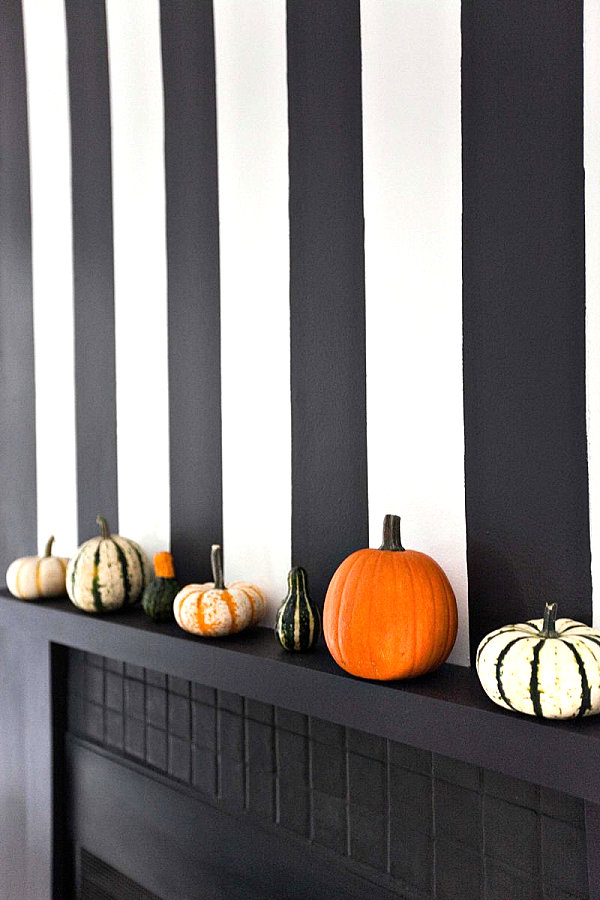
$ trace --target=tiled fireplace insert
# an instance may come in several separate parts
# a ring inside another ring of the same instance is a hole
[[[151,776],[160,776],[214,808],[282,832],[305,850],[307,866],[326,864],[328,854],[341,864],[331,896],[346,897],[339,872],[346,870],[371,882],[371,897],[388,896],[460,900],[581,900],[588,897],[584,802],[560,792],[345,727],[102,656],[71,650],[69,654],[69,735],[122,761],[144,767]],[[314,847],[326,851],[314,857]],[[94,854],[94,846],[82,850]]]

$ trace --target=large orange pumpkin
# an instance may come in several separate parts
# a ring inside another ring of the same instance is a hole
[[[383,542],[381,548],[359,550],[343,561],[333,576],[326,595],[323,617],[324,636],[328,647],[336,662],[349,673],[367,679],[388,680],[414,677],[433,670],[446,660],[455,642],[457,630],[457,610],[455,596],[446,575],[438,564],[426,554],[403,548],[400,539],[400,520],[398,516],[386,515],[384,522]]]

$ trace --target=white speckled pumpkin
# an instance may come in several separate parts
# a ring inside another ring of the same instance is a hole
[[[564,719],[600,714],[600,631],[568,618],[557,619],[557,603],[546,604],[544,618],[504,627],[492,632],[482,640],[477,651],[476,666],[483,689],[495,703],[508,709],[547,718]]]
[[[11,563],[6,574],[7,589],[16,597],[27,600],[60,596],[66,594],[65,576],[69,559],[51,556],[51,551],[54,537],[50,537],[45,548],[44,556],[18,558]]]
[[[138,544],[131,540],[109,532],[108,524],[102,516],[98,516],[97,521],[102,534],[85,542],[69,563],[66,576],[67,594],[75,605],[86,612],[99,613],[106,612],[137,602],[151,576],[151,567],[147,556]]]
[[[266,612],[266,602],[260,590],[255,586],[246,582],[238,581],[225,586],[223,576],[223,564],[222,549],[218,544],[211,547],[211,562],[214,582],[187,585],[175,597],[173,607],[175,618],[179,626],[190,633],[206,637],[218,637],[238,632],[259,622]]]

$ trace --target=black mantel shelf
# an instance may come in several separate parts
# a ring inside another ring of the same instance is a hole
[[[323,644],[307,654],[291,654],[280,649],[270,629],[259,628],[225,639],[202,639],[186,634],[174,624],[156,625],[138,607],[98,617],[80,612],[66,599],[32,602],[17,600],[2,590],[0,594],[0,628],[19,629],[56,643],[146,667],[396,740],[569,793],[597,804],[600,793],[600,716],[560,723],[512,713],[493,705],[483,693],[474,670],[447,664],[428,676],[406,682],[375,682],[356,679],[339,669]]]

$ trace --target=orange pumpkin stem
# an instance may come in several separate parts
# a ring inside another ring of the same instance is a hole
[[[163,578],[175,578],[174,562],[171,553],[166,551],[162,551],[155,554],[153,558],[154,566],[156,577]]]
[[[380,550],[403,551],[406,549],[401,545],[400,526],[400,517],[396,515],[388,514],[384,516],[383,531],[383,541]]]

